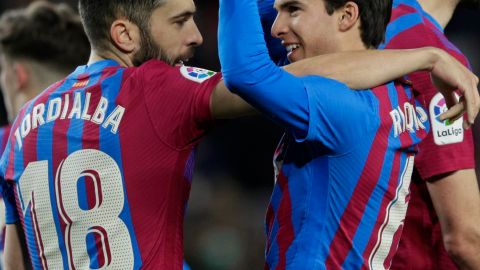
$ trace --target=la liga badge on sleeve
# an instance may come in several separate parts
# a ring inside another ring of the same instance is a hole
[[[181,74],[187,79],[195,82],[202,83],[212,77],[216,74],[216,72],[200,68],[187,66],[182,66],[180,69]]]
[[[432,99],[429,106],[430,117],[432,129],[432,134],[436,145],[444,145],[458,143],[464,141],[464,131],[462,125],[463,121],[463,117],[458,119],[454,122],[450,122],[449,120],[441,121],[438,117],[448,109],[444,98],[442,94],[438,93]],[[457,94],[457,99],[459,98]]]

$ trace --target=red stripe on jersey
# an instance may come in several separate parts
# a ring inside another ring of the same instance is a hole
[[[329,253],[326,262],[326,269],[341,269],[345,259],[352,247],[352,242],[368,202],[380,176],[387,147],[389,134],[391,130],[392,120],[388,119],[391,108],[390,101],[388,95],[388,90],[386,85],[371,89],[379,101],[379,115],[383,118],[387,117],[387,120],[381,119],[382,123],[387,123],[379,128],[372,143],[372,147],[365,166],[363,170],[350,200],[340,220],[339,226],[331,243]]]
[[[295,238],[295,234],[291,218],[292,216],[292,205],[288,185],[288,181],[287,177],[283,173],[283,171],[281,171],[278,178],[278,182],[281,190],[282,190],[282,199],[279,206],[278,213],[278,219],[279,229],[276,240],[279,247],[279,255],[277,267],[275,269],[281,270],[286,268],[286,254],[288,249]]]

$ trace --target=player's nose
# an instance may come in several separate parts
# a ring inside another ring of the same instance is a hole
[[[274,22],[271,29],[271,35],[276,38],[280,38],[288,32],[288,25],[281,14],[279,13]]]
[[[200,46],[203,42],[203,37],[200,32],[196,24],[194,22],[192,30],[190,37],[189,35],[188,45],[194,47]]]

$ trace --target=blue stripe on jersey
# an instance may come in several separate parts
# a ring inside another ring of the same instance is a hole
[[[337,190],[338,194],[332,194],[336,198],[329,198],[327,203],[321,200],[313,202],[315,199],[309,200],[309,212],[312,211],[326,211],[324,216],[315,215],[311,212],[310,218],[316,218],[315,222],[310,222],[306,224],[301,236],[301,241],[294,239],[294,245],[296,242],[309,243],[306,247],[311,247],[313,243],[320,251],[309,251],[303,252],[304,256],[297,255],[298,262],[302,261],[302,265],[314,265],[319,262],[325,262],[328,255],[331,243],[336,233],[339,229],[339,222],[348,204],[356,186],[352,183],[346,183],[341,180],[348,179],[359,179],[362,173],[374,139],[374,136],[366,138],[357,138],[364,141],[361,145],[367,146],[352,152],[350,158],[364,162],[344,162],[342,157],[326,157],[329,163],[327,163],[321,158],[317,157],[315,161],[308,164],[308,168],[318,170],[316,175],[321,175],[327,171],[333,176],[338,176],[335,178],[330,178],[328,183],[320,183],[330,185],[325,191]],[[377,97],[371,97],[372,106],[378,109],[379,103]],[[374,95],[370,92],[362,92],[361,95]],[[322,226],[323,233],[318,233],[319,226]],[[325,223],[324,220],[337,221],[333,222]],[[319,189],[315,188],[316,193],[322,191]],[[319,243],[324,243],[324,246],[318,246]],[[380,119],[379,118],[376,127],[378,128]],[[316,187],[319,183],[312,182]],[[294,144],[289,147],[294,147],[299,144]],[[311,257],[312,252],[317,252]],[[331,215],[339,215],[337,218]],[[311,210],[310,205],[314,206]],[[291,208],[295,208],[294,204]]]
[[[117,163],[121,171],[124,194],[124,207],[119,217],[121,218],[126,225],[130,233],[131,244],[132,244],[134,255],[134,269],[138,269],[141,267],[142,263],[140,252],[134,230],[130,213],[130,206],[129,206],[124,176],[121,146],[119,133],[114,134],[108,129],[100,127],[100,150],[111,155],[111,156]],[[108,107],[106,114],[107,117],[116,108],[110,104],[116,104],[116,100],[120,91],[122,80],[123,82],[123,73],[124,69],[119,69],[114,75],[105,79],[101,82],[102,96],[108,100],[110,105]]]
[[[58,238],[59,248],[62,254],[62,260],[64,269],[68,269],[68,259],[65,241],[64,237],[64,233],[61,227],[59,217],[60,215],[57,206],[57,201],[55,193],[55,176],[56,174],[53,170],[53,164],[52,160],[53,154],[53,132],[55,121],[47,122],[38,128],[38,139],[43,143],[37,143],[37,160],[50,160],[49,165],[49,180],[50,200],[57,234]],[[48,102],[53,99],[59,97],[64,93],[71,89],[76,81],[72,79],[68,79],[65,83],[56,90],[49,98]],[[77,70],[70,77],[74,78],[80,74]]]
[[[79,150],[83,149],[83,129],[85,120],[75,117],[70,120],[70,126],[67,132],[68,144],[68,153],[69,155]],[[73,107],[76,93],[80,93],[81,99],[81,103],[85,106],[86,96],[86,89],[98,83],[102,75],[100,70],[92,69],[89,80],[87,86],[78,89],[73,92],[70,97],[70,111]],[[87,182],[83,176],[77,183],[78,190],[77,193],[78,201],[80,208],[85,210],[90,209],[88,202]],[[79,114],[82,114],[84,106]]]
[[[394,21],[389,23],[387,27],[387,30],[385,40],[379,47],[379,49],[384,49],[386,45],[387,44],[396,36],[406,30],[415,26],[415,25],[422,24],[423,22],[422,18],[417,14],[414,13],[401,16]]]
[[[418,0],[394,0],[392,8],[395,8],[399,6],[400,5],[404,5],[412,7],[418,10],[418,7],[420,7],[420,4],[416,1]]]
[[[315,268],[315,260],[311,259],[320,254],[324,254],[328,253],[328,245],[320,246],[322,234],[317,232],[325,226],[325,213],[327,205],[329,186],[331,180],[329,176],[329,160],[325,157],[318,157],[309,162],[308,171],[303,168],[299,170],[305,174],[302,178],[307,182],[301,183],[293,178],[290,182],[291,185],[299,185],[303,186],[303,190],[298,190],[296,194],[307,198],[304,205],[299,208],[307,208],[304,212],[307,217],[301,216],[296,221],[300,223],[304,222],[302,231],[295,235],[295,242],[307,244],[305,246],[296,244],[294,249],[287,251],[287,259],[289,254],[293,257],[297,251],[303,256],[297,256],[297,261],[308,268]],[[292,212],[298,211],[296,207],[292,203]],[[316,142],[314,143],[309,148],[314,150]],[[309,221],[307,224],[304,221],[306,217]],[[315,179],[310,176],[315,174]],[[322,248],[327,253],[321,252]],[[305,192],[308,192],[308,196],[305,196]],[[294,175],[301,175],[299,172]]]
[[[392,171],[395,152],[393,151],[386,151],[383,161],[382,169],[380,175],[379,181],[376,185],[367,203],[367,206],[363,215],[352,242],[354,247],[355,246],[359,248],[356,250],[351,250],[342,265],[343,269],[360,269],[363,263],[363,254],[370,239],[378,217],[384,196],[388,189],[389,185],[388,185]],[[387,85],[392,108],[396,108],[398,105],[398,96],[397,91],[393,83]],[[397,148],[400,146],[400,139],[394,137],[394,129],[391,128],[388,139],[388,145]]]

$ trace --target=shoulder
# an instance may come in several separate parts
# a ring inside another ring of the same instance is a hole
[[[205,69],[196,67],[184,66],[173,66],[169,65],[164,62],[157,60],[150,60],[138,68],[136,74],[144,77],[145,81],[156,81],[160,80],[164,81],[167,80],[171,83],[173,81],[184,82],[188,82],[200,84],[214,77],[218,73]]]

